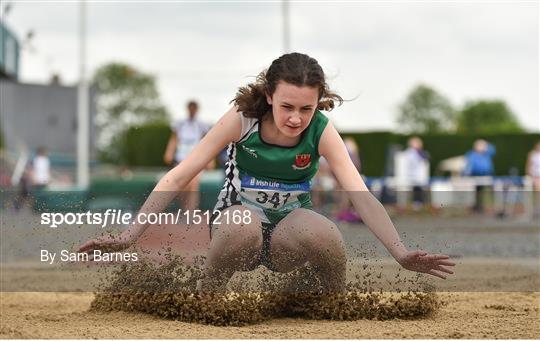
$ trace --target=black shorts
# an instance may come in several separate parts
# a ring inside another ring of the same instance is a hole
[[[262,242],[263,240],[262,248],[259,260],[259,263],[267,267],[269,270],[276,271],[271,262],[270,251],[270,247],[271,237],[274,230],[275,230],[276,224],[262,222],[261,230],[262,236]],[[210,219],[209,228],[210,240],[212,237],[212,232],[214,228],[213,223],[217,216],[219,216],[215,212]]]

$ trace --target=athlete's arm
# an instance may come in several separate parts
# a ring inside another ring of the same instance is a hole
[[[241,130],[241,124],[240,115],[236,108],[232,108],[219,120],[185,159],[162,177],[149,196],[140,210],[139,214],[159,213],[164,210],[177,195],[178,191],[184,189],[195,176],[202,171],[207,164],[218,155],[218,154],[227,144],[240,138]],[[103,237],[86,242],[79,247],[79,252],[86,252],[96,249],[124,249],[137,240],[142,233],[146,230],[149,224],[138,224],[136,219],[133,224],[126,230],[118,236],[114,237]]]
[[[343,189],[347,193],[360,216],[374,234],[388,250],[393,257],[405,268],[410,270],[428,273],[438,277],[445,278],[444,273],[452,273],[446,266],[453,266],[446,255],[432,254],[419,250],[413,251],[408,251],[402,242],[392,222],[383,206],[369,191],[362,178],[356,169],[339,134],[330,121],[322,134],[319,144],[319,154],[326,158],[333,173]]]

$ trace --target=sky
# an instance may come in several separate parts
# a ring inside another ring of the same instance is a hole
[[[289,10],[291,50],[308,54],[317,59],[327,75],[330,86],[348,101],[328,115],[341,131],[400,130],[396,122],[400,104],[417,84],[429,85],[448,98],[458,110],[468,101],[483,99],[501,99],[507,102],[523,126],[530,131],[540,132],[539,94],[539,1],[478,2],[464,1],[383,1],[374,2],[354,1],[290,1]],[[200,117],[207,122],[215,122],[228,109],[238,87],[253,81],[255,76],[284,52],[282,21],[282,5],[280,1],[208,1],[176,2],[111,1],[87,3],[87,76],[91,77],[97,67],[113,61],[127,63],[142,71],[155,75],[162,100],[174,118],[186,117],[185,103],[190,99],[197,99],[201,105]],[[32,83],[48,83],[52,73],[59,73],[64,84],[73,85],[79,80],[79,8],[77,2],[11,1],[13,7],[7,14],[2,10],[2,18],[22,42],[29,29],[36,34],[21,54],[20,81]]]

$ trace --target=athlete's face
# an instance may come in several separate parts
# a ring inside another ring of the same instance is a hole
[[[272,105],[272,110],[274,122],[281,133],[287,137],[297,137],[309,124],[313,116],[318,104],[319,89],[316,87],[300,86],[300,87],[281,81],[277,85],[275,92],[272,96],[267,96],[267,100],[268,104]]]

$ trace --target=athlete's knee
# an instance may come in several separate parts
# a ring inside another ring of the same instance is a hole
[[[318,250],[332,250],[336,253],[340,253],[344,251],[344,243],[341,234],[335,225],[331,225],[323,227],[314,227],[314,231],[306,236],[304,243],[308,248]]]
[[[257,260],[262,248],[262,237],[259,229],[259,233],[243,231],[242,236],[238,233],[227,233],[221,234],[217,233],[212,239],[210,245],[207,255],[207,260],[208,268],[215,272],[217,277],[227,272],[241,270],[241,271],[252,270],[256,264]]]
[[[262,245],[262,234],[260,228],[257,230],[251,226],[247,225],[245,226],[236,225],[232,226],[225,226],[217,228],[213,233],[212,240],[216,244],[218,244],[226,249],[236,250],[248,248],[259,249]]]
[[[271,261],[275,269],[280,272],[287,272],[291,271],[307,262],[306,255],[302,251],[300,245],[294,240],[273,236],[271,240],[270,249],[270,253]]]
[[[282,221],[283,225],[281,230],[280,228],[281,233],[286,234],[292,239],[302,239],[303,242],[317,243],[322,242],[326,239],[333,240],[341,239],[341,234],[335,223],[322,215],[310,210],[301,208],[293,211]]]
[[[297,208],[290,212],[283,220],[283,222],[290,226],[307,227],[312,220],[313,216],[318,214],[311,210],[303,208]]]
[[[284,267],[288,269],[293,266],[301,265],[307,261],[312,264],[320,267],[327,268],[335,266],[339,271],[343,271],[346,261],[346,254],[343,240],[340,231],[334,223],[325,217],[311,210],[303,209],[296,209],[278,224],[272,236],[271,247],[272,259]]]
[[[302,252],[311,263],[315,263],[331,265],[335,265],[344,264],[346,261],[346,255],[345,246],[341,234],[336,225],[330,222],[330,223],[314,225],[309,233],[306,233],[298,243],[302,251]]]
[[[231,217],[235,214],[241,214],[241,217],[244,217],[245,208],[239,208],[236,209],[225,211],[231,213],[230,215],[223,215],[221,221],[213,223],[212,240],[216,239],[222,245],[229,249],[248,248],[260,249],[262,242],[261,222],[259,218],[252,214],[250,220],[243,220],[236,222]]]

